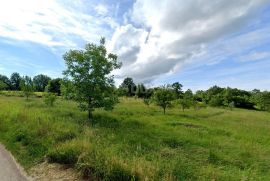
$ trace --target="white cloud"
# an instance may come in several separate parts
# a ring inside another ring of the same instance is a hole
[[[107,36],[111,30],[102,28],[109,23],[113,23],[113,19],[97,18],[93,15],[84,12],[79,8],[84,5],[79,3],[79,1],[74,2],[70,1],[63,3],[59,1],[53,0],[40,1],[32,0],[16,1],[18,0],[0,0],[1,5],[0,8],[0,36],[16,40],[29,41],[52,47],[78,47],[78,42],[83,41],[97,41],[102,36]],[[100,13],[105,13],[106,9],[101,6],[96,6]]]
[[[120,77],[130,76],[139,81],[150,81],[162,75],[172,73],[179,69],[179,67],[191,62],[201,56],[209,53],[209,46],[213,42],[217,41],[232,33],[236,32],[243,27],[250,20],[257,10],[268,2],[265,0],[240,0],[236,1],[228,0],[209,1],[201,0],[192,0],[188,1],[180,0],[179,1],[171,0],[158,1],[154,0],[137,0],[134,5],[132,10],[125,15],[126,21],[134,25],[122,32],[116,31],[114,37],[114,42],[125,42],[120,45],[115,46],[114,50],[121,55],[122,50],[130,50],[127,57],[120,57],[121,62],[133,62],[123,67],[119,74]],[[130,37],[126,40],[127,34],[132,34],[137,31],[148,32],[146,37],[145,33]],[[129,42],[137,42],[136,46]]]
[[[247,55],[243,56],[240,57],[240,61],[245,62],[253,61],[257,61],[261,60],[270,59],[270,52],[253,52]]]
[[[94,7],[94,8],[99,15],[106,15],[108,13],[108,9],[105,5],[101,4],[99,4]]]
[[[268,56],[265,52],[251,52],[250,48],[270,39],[269,28],[264,30],[256,31],[228,39],[225,42],[223,38],[244,28],[249,20],[255,18],[256,11],[268,3],[267,0],[191,0],[187,1],[183,0],[164,0],[160,1],[152,0],[138,0],[134,3],[132,8],[123,15],[123,26],[118,25],[119,20],[115,19],[118,14],[123,12],[123,7],[119,8],[119,3],[115,4],[105,4],[98,2],[90,2],[83,0],[48,0],[44,1],[30,0],[19,1],[15,0],[0,0],[0,37],[4,37],[9,39],[2,41],[7,41],[11,43],[21,41],[28,41],[48,46],[53,53],[59,53],[59,49],[76,48],[81,47],[86,42],[97,42],[101,36],[105,36],[108,40],[108,48],[119,55],[119,60],[123,62],[123,68],[115,72],[119,78],[131,76],[137,81],[149,82],[157,78],[161,75],[169,75],[174,73],[182,67],[188,65],[206,64],[211,65],[218,63],[229,56],[233,56],[241,59],[241,55],[238,55],[237,48],[250,52],[249,57],[244,57],[250,60],[261,59]],[[215,44],[213,48],[213,41]]]

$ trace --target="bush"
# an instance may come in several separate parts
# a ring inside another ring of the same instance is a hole
[[[54,93],[45,93],[44,97],[44,101],[46,105],[51,106],[53,106],[55,101],[56,101],[57,97]]]
[[[223,106],[223,102],[222,98],[218,95],[217,96],[213,96],[210,101],[209,104],[210,106],[215,107]]]

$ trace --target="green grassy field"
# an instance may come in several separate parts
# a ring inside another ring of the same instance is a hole
[[[14,155],[24,167],[29,168],[42,161],[46,158],[50,161],[64,164],[68,164],[78,170],[82,175],[101,180],[238,180],[269,180],[270,176],[270,113],[238,109],[230,110],[214,108],[209,108],[198,110],[191,109],[184,112],[179,108],[170,109],[164,116],[161,109],[152,105],[148,108],[140,99],[122,99],[112,112],[98,110],[94,112],[95,122],[92,126],[87,122],[87,114],[78,110],[74,102],[59,100],[54,107],[50,108],[45,105],[42,99],[34,98],[26,102],[24,98],[0,96],[0,139]]]

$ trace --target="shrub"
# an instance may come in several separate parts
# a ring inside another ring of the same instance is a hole
[[[214,107],[218,107],[223,105],[223,101],[221,97],[218,95],[217,96],[213,96],[210,101],[209,104],[210,106]]]
[[[45,93],[44,97],[44,101],[46,105],[51,106],[53,106],[55,101],[56,101],[57,97],[54,93]]]

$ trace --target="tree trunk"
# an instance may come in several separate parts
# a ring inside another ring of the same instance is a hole
[[[92,123],[93,124],[92,120],[93,122],[93,116],[92,111],[93,111],[90,107],[92,101],[90,96],[88,99],[88,118],[91,124]]]
[[[92,110],[88,110],[88,118],[90,122],[91,124],[93,120],[93,117]]]
[[[163,110],[164,116],[165,114],[165,110],[166,108],[164,106]]]

